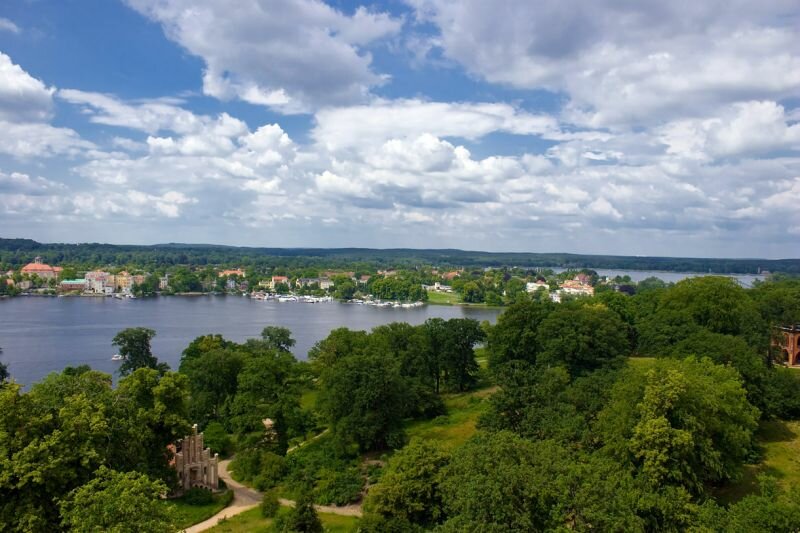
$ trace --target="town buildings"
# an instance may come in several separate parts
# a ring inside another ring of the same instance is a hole
[[[65,292],[74,291],[78,291],[83,292],[86,287],[86,279],[73,279],[71,280],[62,280],[59,284],[58,289]]]
[[[543,290],[549,291],[549,285],[546,281],[539,280],[532,282],[526,282],[526,292],[530,293],[534,293],[540,289],[545,289]]]
[[[37,256],[33,262],[26,265],[20,270],[21,274],[32,276],[36,275],[40,278],[48,280],[51,279],[57,279],[60,275],[63,269],[60,267],[53,267],[47,264],[43,263],[42,258]]]
[[[269,287],[271,290],[275,290],[278,284],[282,284],[289,285],[289,278],[286,276],[272,276],[271,281]]]
[[[241,269],[227,269],[219,272],[218,277],[238,276],[243,278],[246,277],[245,271]]]

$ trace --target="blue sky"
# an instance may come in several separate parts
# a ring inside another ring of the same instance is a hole
[[[637,2],[416,0],[367,3],[296,0],[232,2],[205,0],[7,0],[0,5],[0,235],[49,241],[134,243],[199,242],[261,246],[457,247],[467,249],[696,256],[796,257],[800,234],[800,11],[794,1]]]

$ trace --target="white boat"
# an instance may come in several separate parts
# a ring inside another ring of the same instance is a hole
[[[292,296],[282,296],[278,298],[279,303],[280,302],[297,302],[298,300],[296,297]]]
[[[118,354],[114,354],[111,358],[112,361],[120,361],[124,359],[122,355]]]

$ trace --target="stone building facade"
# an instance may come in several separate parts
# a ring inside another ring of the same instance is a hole
[[[218,487],[218,465],[219,459],[218,454],[211,455],[211,450],[204,447],[203,433],[198,433],[196,423],[192,427],[192,433],[177,442],[175,446],[174,465],[177,472],[180,486],[184,491],[196,487],[200,487],[216,491]]]
[[[800,365],[800,324],[794,324],[778,328],[781,332],[783,337],[782,342],[778,343],[778,348],[782,351],[781,361],[789,366],[795,366]]]

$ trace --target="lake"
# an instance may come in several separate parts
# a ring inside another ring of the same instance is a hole
[[[757,280],[764,280],[765,276],[758,274],[716,274],[677,272],[667,271],[641,270],[622,270],[602,269],[598,268],[593,270],[597,272],[599,276],[613,278],[617,276],[630,276],[633,282],[638,282],[651,277],[655,277],[669,283],[677,282],[687,278],[712,275],[717,276],[725,276],[735,279],[744,287],[752,287],[753,282]],[[551,268],[555,272],[562,272],[567,269],[562,268]]]
[[[110,343],[118,331],[128,327],[145,326],[158,332],[152,343],[154,355],[177,370],[182,350],[197,336],[210,333],[220,333],[227,339],[239,342],[259,336],[264,326],[275,325],[289,328],[297,342],[294,352],[298,358],[305,359],[308,351],[316,342],[326,337],[332,329],[343,327],[368,330],[376,326],[397,321],[419,324],[432,317],[448,318],[471,318],[495,322],[500,309],[429,305],[406,309],[383,308],[334,302],[312,304],[254,300],[239,296],[188,296],[184,297],[161,297],[130,300],[96,297],[20,297],[0,300],[0,346],[3,350],[2,361],[8,364],[12,376],[17,382],[27,386],[54,371],[59,371],[68,366],[87,364],[98,370],[112,374],[120,364],[109,359],[117,351]]]

